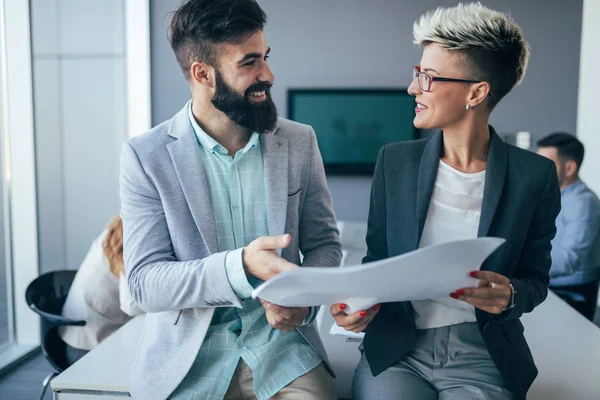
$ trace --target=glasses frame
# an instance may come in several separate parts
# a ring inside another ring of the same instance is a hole
[[[425,92],[429,92],[431,90],[431,86],[434,81],[443,82],[473,83],[480,83],[484,81],[479,80],[475,80],[454,78],[442,77],[438,76],[434,76],[422,71],[420,66],[413,66],[413,80],[417,78],[417,83],[421,90]],[[426,76],[430,79],[428,88],[425,88],[422,86],[419,78],[422,75]],[[487,94],[492,97],[491,91]]]

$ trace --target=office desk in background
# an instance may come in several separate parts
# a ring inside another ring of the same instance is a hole
[[[532,400],[563,399],[591,400],[600,398],[600,329],[579,314],[550,291],[547,300],[530,314],[526,314],[522,319],[525,329],[525,334],[539,370],[539,374],[527,397]],[[128,373],[137,351],[137,347],[145,317],[141,315],[132,320],[51,382],[55,400],[112,400],[128,398]],[[346,339],[339,336],[341,343]],[[333,360],[336,355],[329,353]]]

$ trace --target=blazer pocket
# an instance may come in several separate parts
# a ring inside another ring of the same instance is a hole
[[[510,320],[503,323],[502,327],[507,338],[510,343],[517,343],[523,341],[525,341],[523,333],[524,333],[524,327],[518,318],[514,320]]]
[[[286,222],[287,220],[286,226],[286,230],[290,221],[293,225],[297,226],[298,219],[299,215],[299,210],[300,198],[303,190],[299,190],[299,191],[287,197]]]
[[[302,190],[300,190],[295,193],[291,195],[288,196],[287,201],[287,215],[288,217],[294,214],[299,215],[299,207],[300,199],[302,192]]]
[[[288,197],[287,202],[284,232],[291,235],[292,240],[289,246],[281,250],[281,256],[291,262],[298,264],[300,263],[300,259],[298,251],[299,243],[299,221],[301,212],[300,201],[302,190],[300,190]]]
[[[299,189],[298,191],[290,195],[288,195],[288,205],[290,202],[290,200],[296,201],[296,202],[298,201],[300,196],[302,192],[302,189]]]

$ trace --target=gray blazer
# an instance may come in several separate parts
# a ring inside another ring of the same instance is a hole
[[[185,107],[172,118],[140,136],[131,139],[122,147],[120,183],[121,209],[124,232],[124,258],[128,281],[132,296],[142,309],[148,312],[138,352],[130,376],[130,392],[135,399],[166,399],[182,380],[190,368],[204,339],[216,307],[241,306],[241,302],[230,286],[226,273],[225,262],[229,252],[217,252],[217,243],[205,177],[199,154],[200,150]],[[304,256],[303,265],[339,266],[341,259],[341,247],[321,157],[314,132],[311,127],[279,118],[277,128],[261,136],[266,188],[269,235],[292,234],[291,244],[281,251],[281,257],[300,265],[300,250]],[[297,329],[328,365],[328,360],[315,323]]]
[[[523,398],[538,373],[533,358],[523,334],[523,326],[518,318],[524,313],[531,311],[545,299],[548,291],[551,242],[556,233],[555,220],[560,208],[560,193],[555,163],[538,155],[504,143],[490,126],[491,136],[480,222],[478,232],[479,237],[491,236],[505,238],[506,242],[484,262],[481,269],[497,272],[508,277],[516,290],[515,307],[497,316],[476,309],[477,323],[491,356],[510,389],[517,398]],[[380,152],[373,182],[367,236],[368,251],[364,263],[395,256],[417,249],[424,226],[443,148],[443,136],[441,132],[430,139],[386,145]],[[364,340],[364,350],[373,375],[378,375],[404,356],[416,343],[416,329],[411,302],[385,303],[367,329]]]

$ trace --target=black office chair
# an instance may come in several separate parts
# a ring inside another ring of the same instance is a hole
[[[600,281],[596,281],[581,285],[554,287],[549,287],[552,291],[566,302],[572,307],[589,320],[593,322],[595,313],[597,308],[598,293],[600,286]]]
[[[25,293],[26,301],[30,308],[41,316],[41,346],[44,356],[56,371],[45,378],[40,398],[42,400],[51,380],[72,364],[67,360],[66,353],[67,345],[58,334],[58,327],[67,325],[84,326],[86,321],[72,320],[61,315],[62,309],[76,272],[71,270],[62,270],[47,273],[40,276],[31,282],[28,286]]]

